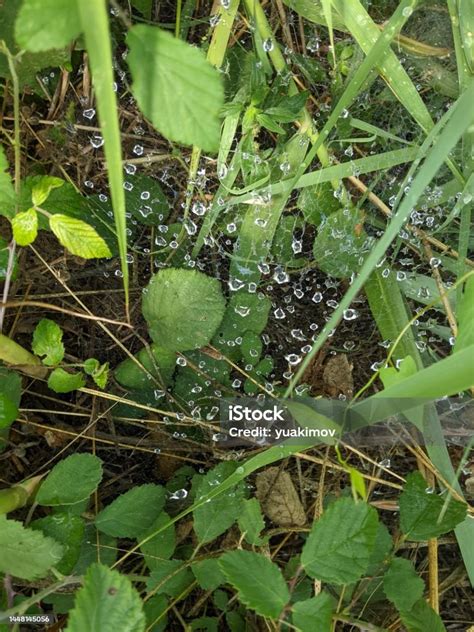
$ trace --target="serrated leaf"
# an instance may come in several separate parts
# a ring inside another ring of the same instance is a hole
[[[169,350],[181,351],[199,348],[209,343],[224,315],[225,303],[218,280],[207,276],[199,271],[169,268],[154,275],[145,290],[142,303],[143,314],[150,328],[150,335],[157,344]]]
[[[49,176],[42,176],[39,180],[34,186],[32,190],[32,201],[34,206],[40,206],[46,201],[50,194],[53,189],[61,187],[66,182],[60,178]]]
[[[255,498],[242,500],[238,521],[239,528],[244,535],[246,541],[251,544],[258,545],[262,543],[262,539],[260,536],[261,531],[265,528],[265,524],[261,510],[259,501]]]
[[[193,582],[193,576],[190,570],[187,566],[185,562],[177,559],[171,560],[163,560],[159,561],[147,580],[147,590],[156,594],[165,594],[171,597],[179,597]]]
[[[400,526],[408,540],[423,541],[438,537],[450,531],[464,520],[466,515],[466,505],[452,498],[446,503],[446,497],[437,494],[429,488],[421,473],[415,472],[408,475],[399,503],[400,507]]]
[[[279,567],[263,555],[244,550],[237,550],[226,553],[220,557],[219,564],[229,583],[239,591],[239,600],[248,607],[254,610],[260,615],[277,619],[290,599],[288,588]]]
[[[98,532],[93,524],[88,524],[85,529],[85,533],[82,544],[78,560],[73,570],[73,574],[83,576],[91,564],[99,562],[107,566],[112,566],[117,558],[117,541],[114,537]]]
[[[38,230],[38,218],[36,210],[32,208],[24,212],[19,213],[13,217],[12,224],[13,236],[19,246],[26,246],[33,242],[36,239]]]
[[[310,576],[329,583],[340,584],[349,584],[359,579],[367,569],[374,546],[378,528],[378,516],[376,510],[363,502],[356,503],[352,499],[342,498],[333,502],[318,521],[314,522],[311,532],[303,548],[301,561],[306,571]]]
[[[23,579],[30,580],[44,577],[50,568],[56,565],[63,555],[63,549],[60,544],[39,532],[24,527],[20,522],[8,519],[4,516],[0,516],[0,572],[7,573]]]
[[[244,495],[243,484],[239,485],[215,497],[212,501],[197,507],[193,512],[194,520],[194,529],[201,543],[210,542],[226,531],[237,519],[240,513],[240,501]],[[196,493],[196,501],[206,495],[232,474],[235,469],[235,465],[224,461],[212,469],[201,480]]]
[[[200,587],[205,590],[214,590],[221,584],[225,583],[225,577],[220,567],[217,559],[213,558],[209,558],[196,563],[192,565],[191,569]]]
[[[57,393],[66,393],[82,388],[85,384],[85,379],[82,373],[69,373],[61,368],[56,368],[50,375],[48,379],[48,386]]]
[[[135,356],[140,363],[152,376],[159,380],[161,378],[164,384],[168,385],[176,368],[176,353],[152,343],[149,347],[142,348]],[[140,368],[134,360],[128,358],[121,362],[114,372],[115,379],[124,387],[131,390],[150,390],[150,381],[146,372]]]
[[[82,542],[84,535],[85,524],[83,519],[78,516],[70,515],[66,513],[56,513],[36,520],[31,523],[31,528],[41,531],[44,535],[52,538],[63,546],[63,555],[61,559],[55,566],[58,571],[65,575],[71,573],[79,557]]]
[[[146,622],[141,600],[139,594],[127,577],[100,564],[92,564],[85,575],[83,586],[78,591],[73,609],[70,613],[66,632],[88,632],[96,629],[102,632],[145,632]]]
[[[42,483],[36,496],[36,502],[40,505],[51,506],[72,505],[88,498],[97,488],[102,478],[102,461],[94,455],[87,453],[80,453],[71,455],[59,462],[51,471]]]
[[[21,47],[31,52],[39,52],[57,48],[64,48],[80,34],[81,28],[76,3],[69,0],[24,0],[19,11],[15,24],[15,38]]]
[[[326,592],[322,592],[313,598],[295,603],[292,609],[293,615],[292,619],[295,626],[302,632],[313,632],[316,630],[319,632],[331,632],[332,628],[332,616],[335,611],[336,605],[335,599]]]
[[[72,254],[86,259],[97,258],[106,258],[111,257],[111,253],[105,241],[96,231],[92,226],[80,220],[61,214],[54,214],[49,220],[50,227],[52,231],[56,236],[61,244]]]
[[[406,627],[408,632],[446,632],[446,629],[440,617],[430,606],[424,599],[420,599],[408,612],[406,611],[401,613],[401,620]]]
[[[35,328],[33,335],[32,349],[35,354],[42,357],[42,363],[48,366],[53,366],[59,364],[63,359],[65,350],[62,341],[63,331],[54,321],[47,319],[42,319]]]
[[[0,366],[0,429],[9,427],[16,418],[18,414],[18,410],[21,398],[21,379],[19,375],[13,371]]]
[[[131,489],[117,498],[100,512],[97,516],[95,522],[97,529],[112,536],[133,538],[140,537],[143,532],[149,529],[162,511],[165,500],[165,491],[163,487],[153,484],[145,484]]]
[[[159,565],[160,561],[171,558],[176,546],[175,527],[171,523],[166,529],[162,530],[154,537],[141,545],[140,550],[144,557],[147,567],[152,571]],[[140,535],[139,540],[143,540],[153,533],[158,530],[170,521],[170,516],[163,511],[154,522],[151,527]]]
[[[389,567],[384,576],[383,581],[383,589],[386,596],[396,607],[400,611],[409,611],[418,600],[423,596],[424,586],[424,582],[417,574],[412,564],[409,560],[403,558],[395,557],[390,563]]]
[[[188,145],[195,145],[206,151],[217,152],[219,145],[220,129],[219,112],[224,100],[224,93],[221,78],[217,70],[207,61],[203,52],[174,37],[169,33],[153,26],[137,25],[129,30],[127,38],[129,49],[127,60],[132,76],[132,91],[142,112],[148,117],[157,130],[170,140]]]

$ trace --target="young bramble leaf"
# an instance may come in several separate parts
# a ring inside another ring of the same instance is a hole
[[[133,78],[132,91],[140,108],[158,130],[170,140],[188,145],[195,145],[206,151],[217,152],[219,145],[220,127],[219,112],[223,104],[224,94],[221,78],[217,70],[207,61],[203,52],[166,32],[154,26],[136,25],[129,30],[127,38],[129,49],[127,60]]]
[[[214,590],[226,581],[224,574],[222,572],[217,559],[209,558],[198,562],[192,565],[191,569],[200,587],[206,590]]]
[[[71,573],[79,557],[85,526],[84,521],[81,517],[64,513],[58,513],[49,515],[34,521],[30,525],[32,529],[40,531],[46,536],[50,537],[63,546],[63,555],[61,559],[55,566],[60,573],[65,574]]]
[[[368,567],[378,530],[378,516],[376,510],[364,502],[356,502],[346,497],[333,502],[318,521],[314,522],[311,532],[303,548],[301,562],[310,576],[329,583],[340,584],[349,584],[360,578]]]
[[[55,48],[64,48],[80,34],[81,29],[76,2],[69,0],[24,0],[20,9],[15,25],[15,38],[21,47],[31,52],[37,52],[49,50]]]
[[[43,176],[39,181],[32,189],[32,201],[34,206],[41,206],[48,198],[50,193],[53,189],[61,187],[65,181],[59,178],[54,177],[50,176]]]
[[[333,597],[325,592],[323,592],[312,598],[304,601],[297,602],[293,607],[293,624],[302,632],[313,632],[316,630],[319,632],[331,632],[332,628],[332,616],[335,610],[336,603]]]
[[[109,535],[120,537],[140,537],[144,531],[149,530],[162,511],[165,500],[165,491],[163,487],[153,484],[145,484],[131,489],[117,498],[103,509],[97,516],[95,522],[97,529]]]
[[[57,393],[67,393],[82,388],[85,384],[85,379],[82,373],[70,373],[61,368],[56,368],[50,375],[48,379],[48,386]]]
[[[244,535],[246,541],[251,544],[258,545],[262,543],[262,539],[259,534],[265,528],[265,524],[259,502],[257,498],[253,498],[249,499],[244,499],[241,504],[240,513],[238,519],[238,524],[241,531]]]
[[[430,606],[424,599],[420,599],[410,610],[401,612],[401,618],[402,622],[406,627],[408,632],[446,632],[446,629],[440,617]]]
[[[76,597],[74,609],[70,612],[66,632],[84,632],[88,630],[99,630],[103,632],[144,632],[146,625],[142,602],[138,593],[126,576],[101,564],[91,564],[85,576],[83,586],[79,590]]]
[[[159,560],[149,577],[147,583],[147,589],[154,594],[165,594],[173,598],[183,594],[193,582],[193,577],[191,572],[186,563],[178,559],[171,560]]]
[[[63,359],[65,350],[62,341],[63,331],[54,321],[47,319],[42,319],[35,328],[33,335],[32,349],[35,354],[39,356],[44,356],[41,361],[47,366],[53,366],[59,364]]]
[[[0,516],[0,572],[11,574],[22,579],[31,580],[44,577],[50,568],[56,565],[63,555],[63,549],[59,543],[41,533],[25,527],[19,522],[14,520],[9,520],[4,516]]]
[[[244,550],[237,550],[223,554],[219,560],[219,564],[229,583],[239,591],[239,598],[241,602],[261,615],[277,619],[290,599],[288,588],[279,567],[263,555]]]
[[[168,559],[172,556],[176,545],[175,528],[172,524],[161,531],[154,537],[143,544],[140,548],[145,560],[147,566],[152,571],[158,566],[161,560]],[[161,512],[158,517],[153,523],[150,528],[145,531],[140,535],[139,540],[142,540],[153,533],[158,530],[170,521],[170,517],[166,512]]]
[[[438,537],[450,531],[465,519],[467,508],[465,504],[451,498],[447,500],[445,496],[440,496],[429,489],[425,480],[419,471],[409,475],[400,498],[400,527],[409,540],[423,541]]]
[[[383,578],[383,588],[386,596],[396,607],[400,612],[405,611],[409,611],[418,600],[423,596],[424,586],[424,582],[417,574],[411,562],[407,559],[395,557],[390,563],[389,567]]]
[[[21,212],[14,216],[12,220],[12,224],[13,236],[19,246],[26,246],[33,242],[36,239],[38,231],[38,218],[36,210],[32,208],[24,212]]]
[[[51,230],[56,236],[61,244],[72,254],[86,259],[97,258],[106,258],[111,257],[111,253],[104,239],[88,224],[80,220],[61,214],[55,214],[50,217],[49,222]]]
[[[40,505],[49,506],[72,505],[87,499],[97,488],[102,478],[102,461],[94,455],[87,453],[77,453],[69,456],[55,465],[41,485],[36,496],[36,502]]]
[[[219,281],[195,270],[171,269],[161,271],[153,276],[144,292],[142,306],[143,314],[148,323],[151,336],[156,343],[166,349],[177,351],[196,349],[208,344],[224,316],[225,303]]]

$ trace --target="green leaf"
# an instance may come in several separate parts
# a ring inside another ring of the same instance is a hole
[[[167,615],[168,607],[168,601],[165,595],[152,595],[143,605],[143,606],[147,622],[147,632],[166,632],[168,621]]]
[[[205,590],[214,590],[219,586],[225,583],[225,577],[220,567],[217,559],[213,558],[209,558],[196,563],[192,565],[192,571],[200,587]]]
[[[250,499],[244,499],[241,504],[238,520],[238,524],[241,531],[244,535],[245,539],[249,544],[258,545],[262,543],[262,539],[260,536],[261,531],[265,528],[265,524],[261,510],[259,501],[255,497]]]
[[[95,258],[110,257],[111,253],[105,241],[89,224],[62,214],[57,214],[50,217],[49,223],[52,231],[56,236],[61,244],[70,252],[74,255],[88,259]]]
[[[10,426],[17,416],[21,397],[21,379],[18,374],[4,367],[0,367],[0,429],[6,428]]]
[[[71,515],[62,512],[57,514],[47,516],[36,520],[31,523],[31,528],[40,531],[62,545],[64,552],[62,558],[55,566],[59,572],[66,575],[71,573],[79,557],[85,527],[84,520],[78,516]]]
[[[111,567],[117,559],[117,541],[114,537],[98,532],[93,524],[87,524],[85,530],[85,534],[82,543],[79,558],[73,570],[73,574],[83,576],[92,563],[98,562]]]
[[[323,592],[312,598],[304,601],[297,602],[293,607],[293,624],[302,632],[313,632],[316,630],[319,632],[331,632],[332,628],[332,616],[335,611],[336,603],[333,597],[325,592]]]
[[[263,113],[258,113],[256,116],[257,121],[259,122],[261,126],[275,133],[280,134],[285,134],[285,129],[280,126],[270,115]]]
[[[0,571],[23,579],[30,580],[45,577],[49,569],[54,566],[61,560],[63,553],[63,548],[51,538],[45,536],[41,533],[24,527],[20,522],[7,519],[3,514],[0,518]]]
[[[50,194],[53,189],[61,187],[66,182],[60,178],[49,176],[42,176],[32,189],[32,201],[34,206],[40,206],[46,201]]]
[[[406,611],[401,613],[401,620],[406,627],[408,632],[446,632],[446,629],[440,617],[430,606],[424,599],[420,599],[408,612]]]
[[[71,455],[59,462],[51,471],[41,485],[36,497],[36,502],[40,505],[51,506],[72,505],[88,498],[97,488],[102,478],[102,461],[94,455],[87,453],[80,453]]]
[[[194,510],[194,529],[201,543],[210,542],[226,531],[236,520],[240,514],[240,503],[244,494],[244,490],[242,485],[238,485],[227,493],[219,496],[213,502],[205,503]],[[205,495],[233,473],[235,469],[235,464],[224,462],[211,469],[203,478],[200,483],[195,496],[198,500]]]
[[[341,209],[328,217],[321,225],[314,243],[313,250],[315,261],[319,268],[327,274],[340,278],[347,278],[359,270],[363,263],[366,255],[372,246],[373,240],[365,234],[362,228],[363,216],[362,212],[348,209]]]
[[[31,52],[40,52],[55,48],[64,48],[80,34],[81,29],[76,2],[69,0],[24,0],[18,14],[15,24],[15,38],[21,47]]]
[[[33,335],[32,349],[35,354],[39,356],[43,356],[42,363],[48,366],[53,366],[59,364],[63,359],[65,350],[62,341],[63,331],[54,321],[47,319],[42,319],[35,328]]]
[[[229,583],[239,591],[239,600],[248,607],[254,610],[260,615],[277,619],[290,599],[290,595],[286,583],[278,566],[262,555],[247,550],[237,550],[226,553],[220,557],[219,564]]]
[[[0,216],[5,216],[8,218],[12,219],[14,213],[15,199],[15,194],[10,174],[8,171],[9,167],[3,147],[0,145]]]
[[[148,21],[151,17],[151,13],[153,4],[153,0],[131,0],[131,5],[141,13]]]
[[[26,246],[33,242],[36,239],[38,230],[38,218],[36,210],[32,208],[24,212],[19,213],[13,217],[12,222],[13,236],[19,246]]]
[[[98,360],[94,358],[90,358],[84,362],[83,368],[85,373],[91,376],[96,384],[100,388],[104,389],[106,385],[108,380],[109,368],[109,364],[108,362],[100,364]]]
[[[48,386],[57,393],[66,393],[82,388],[85,384],[85,380],[82,373],[69,373],[61,368],[55,368],[48,378]]]
[[[149,390],[152,383],[149,378],[146,371],[152,376],[158,380],[162,380],[165,385],[169,384],[176,367],[176,353],[167,349],[165,349],[155,344],[143,348],[134,356],[146,370],[141,369],[133,359],[127,358],[118,365],[114,372],[115,379],[125,388],[133,390]]]
[[[397,369],[392,367],[385,367],[381,369],[379,374],[385,388],[386,388],[403,380],[408,378],[417,372],[417,367],[414,359],[410,356],[406,356],[400,363]]]
[[[185,562],[177,559],[171,560],[162,560],[158,562],[156,567],[152,572],[147,582],[147,590],[156,594],[165,594],[171,597],[179,597],[193,582],[193,577]]]
[[[142,111],[160,133],[170,140],[188,145],[195,145],[205,151],[217,152],[219,145],[220,129],[219,112],[224,100],[224,91],[218,71],[207,61],[203,52],[174,37],[169,33],[158,28],[144,25],[136,25],[129,30],[127,38],[129,49],[127,60],[133,79],[132,91]]]
[[[156,343],[166,349],[182,351],[199,348],[208,344],[224,316],[225,303],[218,280],[207,276],[198,271],[169,268],[154,275],[144,292],[142,306],[143,314],[150,328],[150,335]]]
[[[424,589],[424,582],[417,574],[415,569],[410,561],[404,558],[394,557],[391,562],[388,569],[383,578],[383,588],[386,596],[396,607],[400,612],[405,611],[410,611],[416,601],[422,598]]]
[[[162,530],[154,537],[146,541],[140,547],[140,551],[144,555],[145,563],[152,572],[162,560],[171,558],[176,546],[175,527],[171,523],[168,527]],[[143,540],[170,522],[170,517],[163,511],[154,522],[149,529],[140,535],[139,539]]]
[[[407,539],[414,541],[423,541],[438,537],[450,531],[457,525],[463,521],[466,516],[466,505],[459,501],[436,494],[433,490],[429,489],[425,480],[420,472],[412,472],[408,477],[399,501],[400,509],[400,526]]]
[[[312,225],[319,226],[324,215],[331,214],[340,209],[340,202],[334,195],[334,190],[329,182],[324,182],[317,185],[307,186],[300,191],[297,201],[297,206],[302,212],[306,221]]]
[[[454,347],[453,352],[457,352],[469,346],[474,344],[474,273],[466,281],[463,294],[457,310],[458,332]]]
[[[100,564],[93,564],[89,568],[85,576],[83,585],[77,593],[74,609],[70,612],[66,632],[86,632],[94,630],[100,630],[100,632],[144,632],[146,625],[142,604],[139,594],[127,577]]]
[[[364,502],[355,503],[352,499],[343,498],[333,502],[323,514],[321,518],[313,524],[311,532],[303,548],[301,559],[302,564],[310,576],[329,583],[340,584],[349,584],[359,579],[367,569],[374,546],[378,528],[378,516],[376,510]]]
[[[140,537],[144,531],[149,530],[162,511],[165,500],[165,491],[163,487],[153,484],[145,484],[131,489],[117,498],[100,512],[97,516],[95,522],[97,529],[112,536],[133,538]]]

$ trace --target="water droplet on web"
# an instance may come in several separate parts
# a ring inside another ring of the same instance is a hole
[[[250,313],[250,307],[246,306],[239,305],[234,308],[235,313],[239,314],[240,316],[245,317]]]
[[[431,257],[429,262],[432,268],[438,268],[441,264],[441,259],[435,257]]]
[[[225,178],[228,172],[227,166],[224,163],[220,165],[218,171],[218,178],[221,180]]]
[[[187,219],[183,224],[184,227],[188,235],[192,235],[196,234],[197,230],[197,226],[191,219]]]
[[[321,292],[317,292],[313,295],[312,300],[315,303],[319,303],[323,300],[323,296]]]
[[[381,467],[383,467],[389,469],[391,466],[391,461],[389,458],[385,458],[387,459],[384,459],[377,464]]]
[[[345,350],[350,351],[354,349],[356,345],[357,344],[353,341],[348,340],[343,343],[343,346]]]
[[[135,174],[137,169],[136,165],[132,164],[126,164],[125,167],[125,172],[129,175],[133,175]]]
[[[176,364],[180,366],[185,366],[187,365],[187,361],[186,358],[182,357],[183,356],[178,356],[176,360]]]
[[[150,197],[150,192],[148,191],[143,191],[140,196],[141,199],[144,200],[148,200]]]
[[[260,218],[256,218],[254,222],[256,225],[262,228],[265,228],[267,224],[267,220]]]
[[[232,222],[232,223],[227,224],[227,226],[226,227],[228,232],[231,233],[235,232],[237,229],[237,228],[236,224]]]
[[[306,337],[301,329],[294,329],[290,331],[291,335],[291,336],[297,340],[304,341],[306,340]]]
[[[100,148],[104,143],[104,141],[103,137],[99,134],[94,134],[90,139],[90,144],[95,148]]]
[[[93,119],[96,113],[95,109],[91,108],[90,108],[83,111],[83,116],[88,119],[90,120]]]
[[[142,156],[144,152],[144,148],[140,144],[136,144],[133,148],[133,153],[138,156]]]
[[[259,263],[258,266],[259,271],[263,274],[267,274],[270,272],[270,268],[268,264],[264,263]]]
[[[406,6],[402,11],[403,16],[407,18],[411,16],[413,13],[413,8],[410,6]]]
[[[276,319],[284,319],[286,316],[284,310],[281,308],[276,308],[278,309],[274,310],[274,315]]]
[[[273,40],[272,38],[268,38],[263,41],[263,50],[266,52],[270,52],[273,50],[274,46]]]
[[[288,362],[290,366],[295,366],[300,363],[302,359],[301,356],[299,356],[295,354],[288,354],[290,355],[286,355],[285,358]]]
[[[133,184],[131,182],[125,181],[123,185],[124,189],[128,191],[129,191],[133,190]]]
[[[174,492],[174,493],[170,495],[169,500],[181,500],[186,498],[188,494],[187,490],[185,489],[179,489]]]
[[[344,320],[350,321],[353,320],[357,319],[358,315],[357,311],[351,308],[344,310],[343,315]]]
[[[405,281],[407,276],[405,272],[401,271],[397,271],[396,276],[397,281]]]
[[[283,174],[287,175],[290,171],[291,170],[291,166],[289,162],[287,160],[279,165],[279,167]]]
[[[194,202],[191,208],[192,213],[198,216],[203,216],[206,212],[206,206],[201,202]]]
[[[274,280],[279,284],[287,283],[290,279],[289,275],[283,270],[279,269],[275,273],[273,277]]]

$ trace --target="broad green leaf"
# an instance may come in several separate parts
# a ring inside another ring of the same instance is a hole
[[[31,52],[39,52],[57,48],[64,48],[81,33],[81,28],[76,1],[66,0],[24,0],[18,14],[15,24],[15,36],[18,43],[22,48]]]
[[[84,520],[78,516],[71,515],[61,512],[62,513],[52,514],[34,521],[30,525],[32,529],[39,530],[46,536],[48,536],[63,546],[63,555],[61,559],[55,566],[59,572],[66,575],[71,573],[79,557],[85,527]]]
[[[148,599],[143,605],[147,623],[147,632],[163,632],[167,629],[168,621],[167,613],[168,611],[168,600],[165,595],[159,595],[155,594]]]
[[[146,623],[141,600],[139,594],[127,577],[100,564],[93,564],[89,568],[85,576],[83,585],[76,594],[74,609],[70,612],[66,632],[88,632],[94,630],[102,632],[145,632]]]
[[[219,565],[218,559],[214,558],[209,558],[193,564],[191,568],[194,575],[200,587],[205,590],[214,590],[225,582],[225,577]]]
[[[30,580],[45,577],[49,569],[54,566],[62,559],[63,549],[59,543],[37,531],[24,527],[19,521],[9,520],[4,516],[0,516],[0,571],[23,579]]]
[[[355,503],[352,499],[343,498],[333,502],[323,514],[319,520],[313,523],[311,532],[303,548],[301,561],[306,571],[310,576],[329,583],[340,584],[349,584],[359,579],[367,569],[374,546],[378,528],[378,516],[376,510],[364,502]]]
[[[91,564],[98,562],[107,566],[111,566],[116,562],[118,549],[116,538],[99,532],[97,530],[93,524],[87,524],[85,530],[85,532],[78,560],[73,570],[73,574],[83,576]]]
[[[456,352],[472,345],[474,345],[474,273],[466,281],[463,294],[457,310],[458,332],[453,351]]]
[[[258,545],[262,543],[262,539],[260,536],[261,531],[265,528],[265,524],[259,502],[257,498],[251,498],[242,500],[238,521],[239,528],[244,535],[246,541],[251,544]]]
[[[379,374],[385,388],[398,383],[408,378],[416,373],[417,369],[415,361],[411,356],[407,356],[401,360],[398,368],[390,367],[385,367],[381,369]]]
[[[170,526],[161,531],[154,537],[146,541],[140,547],[140,551],[144,556],[145,562],[150,571],[153,571],[159,564],[161,560],[168,559],[172,556],[176,545],[175,529],[173,523]],[[163,526],[170,523],[170,517],[163,511],[154,522],[151,527],[140,535],[139,540],[145,539]]]
[[[50,217],[49,223],[52,231],[56,236],[61,244],[70,252],[74,255],[87,259],[95,258],[110,257],[111,253],[104,239],[96,232],[94,228],[82,221],[62,214],[57,214]]]
[[[173,598],[182,595],[193,582],[193,576],[190,570],[187,566],[185,562],[177,559],[171,560],[160,560],[150,575],[147,582],[147,590],[156,594],[165,594]]]
[[[396,607],[400,612],[409,611],[418,600],[422,598],[424,590],[424,582],[417,574],[415,569],[409,560],[395,556],[390,563],[389,567],[384,576],[383,581],[383,588],[386,596]]]
[[[302,632],[315,632],[316,629],[319,632],[331,632],[332,628],[332,616],[335,610],[336,604],[335,599],[326,592],[322,592],[313,598],[295,603],[292,609],[293,615],[293,624]]]
[[[440,617],[430,606],[424,599],[420,599],[409,611],[405,611],[401,613],[401,618],[402,622],[406,627],[408,632],[446,632],[446,629]]]
[[[82,388],[85,384],[85,379],[83,373],[70,373],[61,368],[55,368],[48,378],[48,386],[57,393],[66,393]]]
[[[133,538],[140,537],[144,531],[149,530],[162,511],[165,500],[165,491],[163,487],[153,484],[146,484],[133,488],[121,495],[103,509],[96,517],[95,524],[100,531],[112,536]]]
[[[261,615],[277,619],[290,599],[288,588],[279,567],[263,555],[244,550],[238,550],[225,553],[220,557],[219,564],[229,583],[238,590],[240,602]]]
[[[334,195],[334,190],[329,182],[323,182],[323,183],[302,188],[298,197],[297,204],[307,222],[316,226],[320,225],[324,215],[330,214],[340,209],[340,202]]]
[[[59,462],[51,471],[41,485],[36,497],[36,502],[41,505],[49,506],[72,505],[88,498],[97,488],[102,478],[102,461],[94,455],[88,453],[72,454]]]
[[[21,378],[17,373],[4,367],[0,366],[0,429],[9,427],[16,418],[18,414],[18,410],[21,397]]]
[[[54,321],[47,319],[42,319],[35,328],[33,335],[32,349],[36,355],[42,357],[42,363],[48,366],[53,366],[59,364],[63,359],[65,350],[62,341],[63,331]]]
[[[66,182],[60,178],[49,176],[42,176],[32,189],[32,201],[34,206],[40,206],[46,201],[50,194],[53,189],[61,187]]]
[[[342,209],[328,216],[321,224],[313,246],[314,259],[318,267],[326,273],[337,278],[348,278],[354,273],[358,272],[373,244],[373,240],[363,231],[363,212],[347,209]]]
[[[164,136],[170,140],[188,145],[195,145],[206,151],[217,152],[219,145],[220,128],[219,111],[223,104],[224,93],[221,79],[217,70],[207,61],[203,52],[174,37],[169,33],[156,27],[141,25],[136,25],[130,29],[127,38],[129,49],[127,60],[132,76],[132,91],[142,112]]]
[[[226,531],[236,520],[240,514],[240,502],[243,498],[244,490],[242,485],[238,485],[232,490],[225,494],[221,495],[212,502],[203,504],[195,509],[194,514],[194,529],[201,543],[210,542]],[[234,464],[228,462],[224,462],[211,469],[203,478],[200,483],[196,493],[196,498],[198,499],[205,496],[208,492],[229,477],[235,468]]]
[[[8,218],[12,219],[14,212],[15,194],[10,174],[8,171],[9,167],[3,147],[0,145],[0,216],[5,216]]]
[[[375,575],[379,571],[380,567],[385,561],[387,557],[390,553],[393,547],[393,543],[392,538],[386,526],[381,522],[379,522],[375,543],[371,555],[368,567],[366,573],[367,576]]]
[[[118,365],[114,372],[115,379],[125,388],[133,390],[148,390],[153,383],[150,380],[148,374],[167,385],[171,382],[172,376],[176,368],[176,353],[152,343],[149,347],[142,348],[135,356],[145,370],[141,369],[131,358],[127,358]]]
[[[438,537],[452,530],[457,525],[463,521],[466,516],[466,504],[443,495],[439,495],[429,488],[421,473],[415,472],[409,475],[399,500],[400,512],[400,526],[407,539],[414,541],[423,541]]]
[[[169,268],[154,275],[144,291],[142,306],[143,314],[150,328],[150,335],[157,344],[169,350],[180,351],[200,348],[209,343],[224,315],[225,303],[218,280],[207,276],[199,271]]]
[[[35,209],[32,208],[24,212],[19,213],[13,217],[12,224],[13,236],[19,246],[26,246],[33,242],[36,239],[38,231],[38,217]]]

